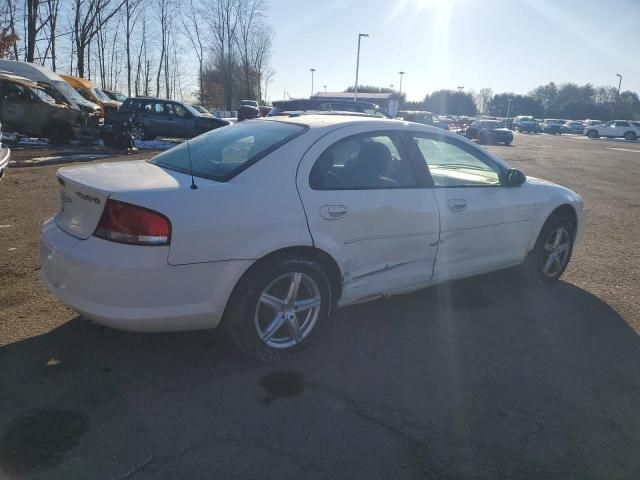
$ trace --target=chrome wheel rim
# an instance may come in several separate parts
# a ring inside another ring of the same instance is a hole
[[[144,138],[144,131],[142,127],[140,126],[133,126],[132,129],[132,135],[134,139],[139,140],[143,140]]]
[[[280,276],[271,282],[263,291],[258,300],[255,313],[255,327],[260,339],[267,345],[273,348],[282,349],[294,346],[302,342],[312,331],[319,316],[322,300],[319,287],[313,278],[301,272],[292,272]]]
[[[569,257],[571,242],[571,237],[568,231],[563,227],[559,227],[551,231],[545,242],[542,258],[542,271],[545,276],[549,277],[553,277],[559,274],[566,265]]]

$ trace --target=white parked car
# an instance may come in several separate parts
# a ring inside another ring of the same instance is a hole
[[[8,169],[9,162],[10,158],[10,149],[2,146],[2,125],[0,122],[0,179],[3,178]]]
[[[585,128],[584,134],[591,138],[607,137],[612,138],[620,137],[630,141],[636,140],[640,135],[640,127],[629,121],[625,120],[613,120],[606,123]]]
[[[276,360],[304,349],[318,333],[333,308],[419,289],[441,282],[523,264],[534,278],[546,284],[562,276],[584,227],[583,201],[574,191],[545,181],[526,177],[489,152],[458,135],[425,125],[376,118],[329,114],[282,117],[248,121],[211,131],[148,160],[66,167],[59,170],[61,210],[43,225],[40,254],[45,285],[61,300],[86,317],[111,327],[140,331],[164,331],[209,328],[223,324],[240,348],[261,360]]]

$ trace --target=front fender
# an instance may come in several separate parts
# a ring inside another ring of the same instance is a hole
[[[533,231],[536,233],[529,246],[529,250],[533,249],[538,236],[545,223],[554,210],[564,205],[569,205],[575,210],[577,223],[575,241],[577,244],[582,238],[584,233],[586,217],[582,198],[575,192],[565,187],[543,180],[533,177],[528,177],[525,185],[531,190],[534,199],[536,212]]]

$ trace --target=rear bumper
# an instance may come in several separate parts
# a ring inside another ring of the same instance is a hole
[[[8,148],[0,148],[0,178],[2,178],[6,172],[8,168],[9,161],[10,159],[10,149]]]
[[[252,262],[247,260],[214,262],[177,266],[167,264],[168,247],[145,247],[120,244],[91,237],[86,240],[77,239],[59,228],[53,218],[43,224],[40,245],[40,258],[42,277],[47,288],[60,300],[82,315],[104,325],[124,330],[150,332],[202,329],[216,327],[222,318],[227,301],[238,279]]]

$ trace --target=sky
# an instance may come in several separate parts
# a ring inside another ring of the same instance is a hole
[[[266,92],[270,100],[282,99],[285,91],[291,97],[308,97],[311,92],[311,68],[315,68],[314,90],[341,91],[354,84],[358,33],[369,33],[361,42],[359,84],[399,88],[399,71],[406,71],[401,87],[409,100],[422,100],[426,94],[439,89],[464,86],[466,91],[489,87],[495,92],[527,93],[537,86],[551,82],[618,86],[617,72],[622,75],[622,90],[640,91],[640,0],[271,0],[267,20],[275,29],[272,64],[275,74]]]

